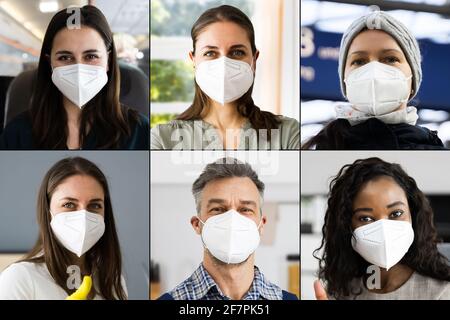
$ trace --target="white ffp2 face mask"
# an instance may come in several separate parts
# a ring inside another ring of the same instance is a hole
[[[411,93],[408,81],[412,76],[406,77],[400,69],[376,61],[372,61],[350,72],[345,80],[346,88],[346,94],[349,102],[357,109],[370,115],[378,116],[392,112],[401,106],[401,104],[407,102]]]
[[[203,92],[212,99],[222,105],[236,100],[243,96],[250,88],[253,84],[254,76],[252,68],[248,63],[241,61],[228,58],[224,56],[218,59],[203,61],[197,66],[195,74],[195,80]]]
[[[107,73],[105,67],[82,64],[73,64],[67,66],[57,67],[53,69],[52,80],[55,85],[65,97],[81,108],[89,101],[96,96],[108,81]]]
[[[399,262],[407,252],[414,239],[414,232],[411,223],[406,221],[397,221],[382,219],[375,222],[359,227],[354,230],[351,242],[353,249],[357,252],[368,262],[388,270],[390,268]]]
[[[58,241],[67,249],[80,257],[95,245],[103,235],[105,230],[104,218],[99,214],[92,213],[85,210],[78,210],[80,211],[64,212],[53,215],[51,222],[51,227]]]
[[[204,223],[200,220],[204,225],[201,236],[204,245],[213,256],[224,263],[231,264],[236,264],[244,261],[255,251],[258,246],[260,241],[259,228],[254,221],[233,210],[226,211],[228,212],[211,217]]]

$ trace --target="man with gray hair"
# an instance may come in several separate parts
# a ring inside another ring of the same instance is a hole
[[[186,280],[170,292],[163,295],[160,299],[165,300],[281,300],[297,300],[296,296],[267,281],[262,273],[254,263],[254,253],[258,246],[267,219],[262,210],[262,206],[264,194],[264,184],[250,165],[233,158],[223,158],[208,164],[192,186],[192,191],[196,204],[197,214],[191,218],[191,224],[196,233],[200,235],[204,248],[204,254],[203,261],[194,273]]]

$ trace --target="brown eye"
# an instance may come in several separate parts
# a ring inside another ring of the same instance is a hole
[[[215,52],[213,51],[208,51],[204,53],[204,56],[207,57],[213,57],[215,56]]]
[[[94,60],[99,58],[98,56],[93,54],[90,54],[85,57],[87,60]]]
[[[358,220],[365,223],[373,221],[373,220],[372,218],[367,216],[362,216],[364,217],[360,217]]]
[[[404,212],[401,210],[397,210],[393,212],[390,215],[390,217],[395,219],[400,217],[402,216]]]
[[[60,56],[56,59],[59,61],[68,61],[72,58],[70,56],[64,55],[62,56]]]
[[[357,60],[353,60],[351,63],[352,66],[361,66],[365,64],[367,62],[363,59],[355,59]]]

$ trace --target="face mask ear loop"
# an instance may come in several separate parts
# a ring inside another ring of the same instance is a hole
[[[262,216],[261,216],[259,224],[257,226],[257,230],[259,230],[262,224]]]
[[[203,239],[203,232],[200,233],[202,243],[205,249],[206,248],[207,250],[207,247]],[[205,223],[198,217],[197,217],[198,219],[203,225],[204,227]]]
[[[256,58],[254,57],[253,56],[252,61],[251,65],[250,65],[254,75],[255,77],[255,70],[254,68],[256,64]]]

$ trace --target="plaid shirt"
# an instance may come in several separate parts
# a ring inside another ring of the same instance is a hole
[[[213,279],[206,270],[202,264],[201,264],[192,275],[169,293],[171,294],[175,300],[231,300],[230,298],[224,295]],[[255,265],[254,270],[254,279],[250,288],[243,298],[243,300],[282,300],[282,290],[277,286],[265,280],[263,275]]]

